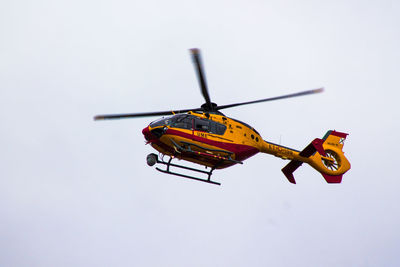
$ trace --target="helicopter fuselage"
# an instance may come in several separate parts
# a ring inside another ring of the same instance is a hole
[[[350,164],[343,154],[342,150],[347,134],[334,131],[328,131],[323,139],[316,138],[304,149],[300,151],[263,140],[260,134],[248,124],[226,116],[222,114],[201,113],[189,111],[188,113],[164,117],[153,122],[142,130],[145,138],[150,145],[163,155],[188,161],[215,169],[222,169],[242,162],[260,152],[270,154],[283,159],[290,160],[289,164],[282,170],[291,183],[295,183],[292,173],[305,162],[320,172],[329,183],[339,183],[343,174],[350,169]]]
[[[252,127],[240,121],[218,114],[189,112],[185,114],[179,114],[162,118],[153,122],[142,131],[147,141],[154,148],[162,154],[185,160],[218,169],[225,168],[241,162],[261,151],[263,146],[263,140],[259,133]]]
[[[134,113],[95,115],[94,120],[108,120],[156,116],[167,116],[152,122],[146,127],[142,131],[147,142],[161,154],[161,161],[155,153],[148,154],[146,159],[149,166],[157,164],[165,165],[165,169],[154,167],[158,171],[168,174],[215,184],[221,184],[211,180],[212,172],[216,169],[221,169],[238,164],[260,152],[272,155],[290,161],[282,170],[287,179],[292,183],[296,183],[293,175],[294,171],[305,162],[321,173],[328,183],[340,183],[344,173],[350,169],[350,163],[346,158],[342,149],[346,138],[348,134],[333,130],[329,130],[322,139],[316,138],[301,151],[293,149],[263,140],[260,134],[251,126],[238,120],[225,116],[220,110],[246,105],[314,94],[323,92],[323,88],[315,89],[250,101],[222,105],[218,105],[211,101],[205,77],[199,49],[193,47],[190,51],[199,83],[201,94],[206,102],[199,108],[184,109],[176,111],[157,111]],[[211,168],[210,172],[170,162],[175,158],[195,163]],[[206,174],[206,178],[195,177],[189,174],[171,171],[171,167],[200,174]],[[164,155],[169,156],[169,161],[164,161]]]

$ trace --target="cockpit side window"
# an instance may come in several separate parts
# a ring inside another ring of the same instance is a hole
[[[170,125],[173,127],[184,129],[192,130],[192,125],[193,125],[192,121],[192,117],[188,115],[179,115],[175,117],[174,118],[173,123]]]

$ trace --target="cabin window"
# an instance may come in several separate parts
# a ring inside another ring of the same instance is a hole
[[[223,135],[225,132],[227,127],[224,125],[219,123],[213,122],[212,123],[212,132],[219,135]]]
[[[199,131],[210,132],[210,122],[211,121],[207,120],[196,118],[195,121],[195,130]]]
[[[227,128],[225,125],[215,122],[215,121],[198,118],[195,118],[195,130],[200,131],[206,132],[214,134],[223,135],[225,132]]]

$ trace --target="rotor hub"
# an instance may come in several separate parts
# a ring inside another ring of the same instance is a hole
[[[211,110],[207,103],[202,104],[201,107],[205,112],[216,111],[217,111],[217,109],[218,105],[215,103],[211,102],[210,105],[211,103]]]

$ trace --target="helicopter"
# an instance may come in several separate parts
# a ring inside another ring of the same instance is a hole
[[[305,162],[322,174],[327,183],[341,183],[343,174],[350,170],[351,164],[344,155],[343,146],[348,134],[330,129],[322,139],[316,138],[301,151],[264,140],[256,130],[246,123],[225,115],[219,110],[246,105],[320,93],[325,89],[321,88],[268,98],[245,102],[222,105],[218,105],[211,101],[208,89],[200,51],[197,47],[189,50],[195,67],[196,74],[205,103],[198,108],[164,111],[118,114],[95,115],[94,120],[108,120],[160,116],[164,116],[152,122],[142,130],[146,144],[150,144],[159,154],[151,153],[146,157],[147,165],[152,166],[157,165],[156,170],[168,174],[212,184],[221,185],[211,178],[214,170],[227,168],[237,164],[242,164],[247,159],[261,152],[275,156],[290,162],[281,170],[290,183],[296,184],[293,173],[298,168]],[[173,163],[173,159],[182,160],[204,166],[204,169]],[[165,155],[170,159],[164,160]]]

